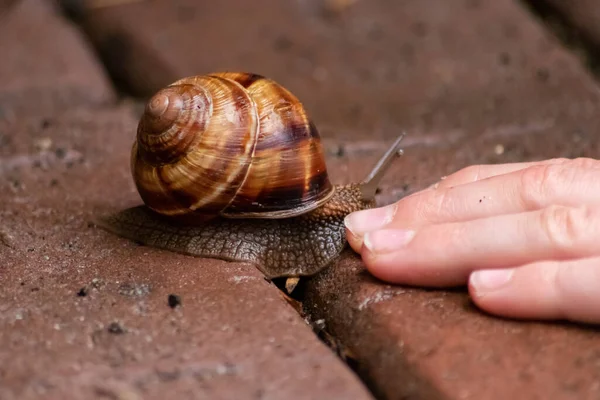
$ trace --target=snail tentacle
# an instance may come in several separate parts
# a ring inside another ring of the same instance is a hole
[[[272,80],[256,74],[229,72],[183,78],[160,90],[150,99],[139,122],[136,139],[131,149],[131,173],[144,205],[127,209],[96,221],[103,229],[145,245],[189,255],[252,263],[269,278],[315,274],[333,261],[347,244],[343,220],[349,213],[375,206],[375,194],[379,183],[400,150],[401,136],[381,159],[363,182],[333,186],[329,180],[320,134],[301,103],[291,92]]]

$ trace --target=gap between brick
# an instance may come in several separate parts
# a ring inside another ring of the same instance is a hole
[[[553,34],[562,44],[568,51],[576,55],[581,61],[583,65],[591,74],[594,79],[600,81],[600,41],[591,37],[559,10],[544,0],[518,0],[523,6],[527,10],[538,20],[545,29]]]

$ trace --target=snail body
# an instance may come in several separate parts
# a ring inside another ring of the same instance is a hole
[[[142,244],[189,255],[252,263],[268,278],[312,275],[324,268],[342,251],[346,244],[343,220],[349,213],[375,206],[375,192],[380,179],[399,151],[400,136],[363,182],[334,186],[329,179],[319,132],[297,97],[274,81],[255,74],[231,72],[189,77],[179,80],[160,90],[149,100],[139,123],[136,138],[131,151],[131,173],[144,204],[103,218],[99,226],[121,236]]]

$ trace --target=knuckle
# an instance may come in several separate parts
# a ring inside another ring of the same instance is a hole
[[[574,160],[564,157],[554,157],[556,158],[551,158],[547,160],[546,164],[565,164],[570,163]]]
[[[432,186],[435,189],[443,189],[451,187],[455,185],[460,184],[467,182],[472,182],[476,181],[480,174],[481,169],[482,165],[473,165],[464,167],[453,173],[447,176],[442,177],[437,183]]]
[[[521,175],[521,199],[526,209],[538,209],[544,207],[549,200],[554,197],[555,193],[559,190],[565,190],[569,184],[573,174],[571,168],[565,166],[565,164],[546,164],[526,168]]]
[[[522,202],[526,209],[534,209],[541,207],[544,190],[547,190],[549,177],[553,173],[549,170],[550,165],[539,165],[526,168],[522,171],[520,184],[521,186],[520,194]]]
[[[475,164],[477,165],[471,165],[463,168],[456,173],[455,174],[456,176],[460,176],[461,178],[465,178],[465,180],[472,181],[476,181],[479,176],[481,172],[482,165],[481,165]]]
[[[595,169],[600,167],[600,162],[597,160],[590,158],[583,157],[579,157],[569,161],[569,164],[579,169]]]
[[[420,201],[417,205],[416,211],[419,216],[421,220],[427,221],[436,220],[446,207],[447,201],[447,190],[440,190],[433,195],[424,201]]]
[[[435,215],[442,214],[443,214],[446,209],[448,208],[449,192],[445,190],[444,190],[439,193],[439,194],[434,200],[434,201],[431,206],[431,211],[433,211]]]
[[[521,200],[526,209],[538,209],[544,207],[561,193],[567,193],[577,180],[582,171],[600,168],[600,161],[589,158],[582,157],[574,159],[565,159],[561,158],[553,159],[552,162],[529,167],[523,170],[521,174],[520,190]]]
[[[588,234],[590,225],[592,221],[597,220],[597,212],[593,211],[586,207],[575,208],[562,206],[551,206],[542,210],[540,214],[540,225],[543,233],[545,234],[553,249],[561,251],[571,251],[583,242]]]

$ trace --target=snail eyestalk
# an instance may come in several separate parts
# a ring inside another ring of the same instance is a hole
[[[374,199],[376,192],[383,177],[396,157],[401,157],[404,153],[403,149],[400,148],[400,143],[406,134],[402,133],[388,150],[377,163],[370,173],[361,184],[361,189],[363,200],[370,201]]]

